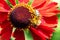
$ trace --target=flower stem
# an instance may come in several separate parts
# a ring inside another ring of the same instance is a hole
[[[26,29],[24,30],[25,40],[33,40],[33,38],[29,29]]]

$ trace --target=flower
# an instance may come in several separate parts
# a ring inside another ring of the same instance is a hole
[[[56,2],[51,2],[51,0],[33,0],[35,1],[31,0],[0,0],[0,28],[3,30],[0,30],[0,36],[1,36],[0,40],[1,38],[6,40],[10,40],[10,39],[12,35],[16,40],[25,40],[25,36],[24,35],[25,30],[29,30],[31,33],[34,40],[46,40],[46,39],[50,40],[51,37],[53,32],[54,32],[54,31],[53,27],[54,29],[57,25],[57,20],[58,20],[56,15],[58,15],[56,14],[60,11],[57,9],[57,7],[58,9],[57,4]],[[15,28],[15,31],[12,29]]]

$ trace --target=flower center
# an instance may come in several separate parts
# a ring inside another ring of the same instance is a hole
[[[30,10],[22,6],[20,7],[19,7],[15,9],[11,12],[10,19],[12,23],[15,27],[21,28],[25,28],[30,25],[31,21],[30,23],[31,16],[31,12],[28,11]]]
[[[14,27],[22,29],[23,27],[23,29],[27,28],[31,25],[36,25],[37,23],[37,19],[39,18],[35,15],[35,11],[33,10],[34,9],[29,6],[30,5],[23,4],[19,4],[15,6],[14,6],[10,12],[9,18],[11,22]]]

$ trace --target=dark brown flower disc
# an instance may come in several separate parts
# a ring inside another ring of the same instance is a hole
[[[28,11],[30,10],[22,6],[17,8],[16,8],[11,12],[9,13],[11,13],[10,16],[10,20],[13,25],[17,28],[25,28],[31,24],[30,20],[32,17],[31,16],[31,12]]]

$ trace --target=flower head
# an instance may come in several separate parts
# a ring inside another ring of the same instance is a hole
[[[51,37],[53,32],[54,32],[54,31],[53,27],[54,29],[57,25],[57,18],[56,14],[60,11],[56,8],[58,8],[57,5],[57,3],[55,2],[51,2],[51,0],[1,0],[0,3],[0,28],[2,28],[2,30],[0,32],[1,39],[2,38],[6,40],[13,40],[10,38],[14,37],[14,40],[27,40],[26,37],[27,32],[30,36],[31,36],[32,40],[46,40],[46,39],[50,40]]]

